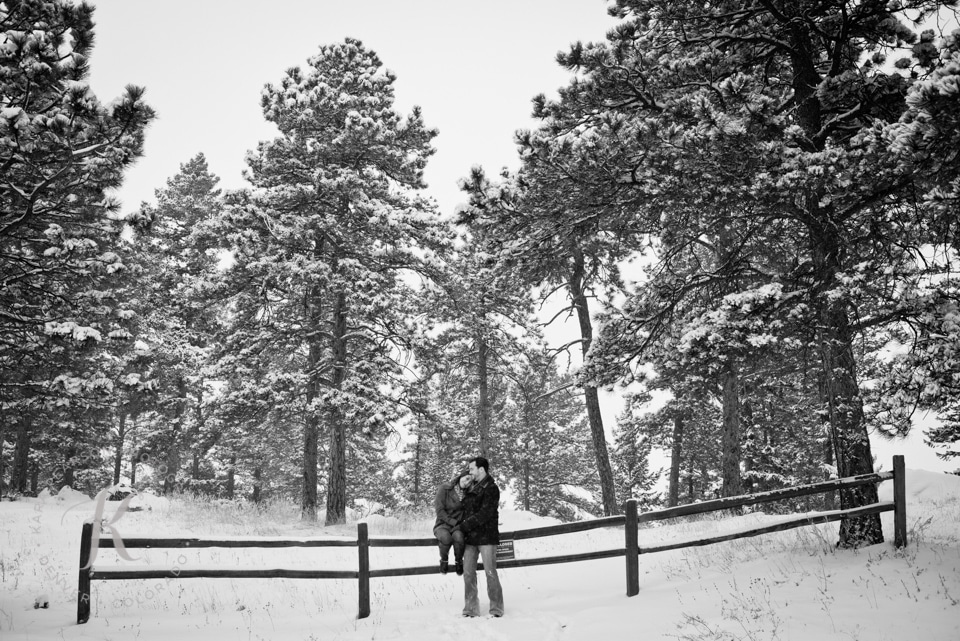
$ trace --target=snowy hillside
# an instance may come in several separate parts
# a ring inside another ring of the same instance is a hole
[[[837,524],[640,557],[641,595],[626,598],[623,558],[500,571],[507,609],[505,618],[462,619],[462,581],[453,574],[371,580],[371,617],[358,621],[356,580],[216,579],[93,581],[92,616],[87,625],[75,625],[80,526],[94,509],[81,495],[67,495],[0,503],[0,636],[6,641],[61,639],[211,641],[215,639],[315,640],[586,639],[777,640],[952,641],[960,638],[960,477],[922,471],[907,470],[909,548],[899,553],[892,547],[892,513],[882,514],[887,543],[855,551],[834,549]],[[125,514],[114,526],[124,536],[355,536],[355,525],[332,529],[299,524],[294,507],[277,505],[260,514],[238,505],[137,497],[141,510]],[[356,570],[356,548],[285,549],[130,550],[136,561],[122,560],[113,549],[99,551],[96,567],[151,564],[163,567],[276,567]],[[622,530],[612,529],[515,542],[518,559],[622,547]],[[743,529],[771,518],[754,512],[743,517],[666,523],[640,530],[641,545]],[[434,564],[433,548],[373,548],[371,568]],[[431,522],[374,517],[369,524],[372,536],[428,536]],[[521,529],[554,523],[525,513],[503,511],[501,529]],[[891,500],[891,483],[881,484],[881,500]],[[49,608],[34,608],[37,598],[49,601]],[[487,606],[481,584],[481,608]]]

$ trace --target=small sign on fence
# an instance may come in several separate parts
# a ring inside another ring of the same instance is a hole
[[[509,539],[507,540],[503,540],[497,545],[496,556],[497,561],[514,560],[515,557],[514,552],[514,539]]]

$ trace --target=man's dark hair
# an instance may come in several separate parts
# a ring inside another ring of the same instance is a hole
[[[487,458],[479,456],[472,458],[467,463],[474,462],[477,468],[483,468],[486,473],[489,474],[489,462]]]

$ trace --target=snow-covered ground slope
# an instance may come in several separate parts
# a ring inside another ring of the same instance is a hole
[[[837,523],[640,558],[641,595],[627,599],[623,558],[501,570],[507,610],[505,618],[462,619],[462,580],[454,574],[372,579],[371,617],[357,620],[357,581],[350,580],[222,579],[172,579],[93,582],[91,619],[86,625],[75,625],[80,527],[93,513],[93,503],[78,505],[85,497],[72,494],[0,503],[0,637],[5,641],[60,639],[212,641],[216,639],[411,640],[593,639],[954,641],[960,638],[960,477],[909,469],[907,474],[909,546],[902,552],[892,546],[892,513],[882,514],[887,542],[855,551],[835,549]],[[301,524],[293,507],[280,504],[260,513],[233,504],[137,497],[142,510],[124,514],[113,526],[124,536],[356,536],[356,527],[326,528]],[[123,560],[114,550],[100,550],[96,567],[147,564],[163,567],[267,567],[356,569],[356,548],[130,550],[136,561]],[[640,531],[641,545],[745,529],[777,518],[756,513],[736,517],[667,522]],[[518,559],[622,547],[622,530],[611,529],[515,542]],[[433,565],[436,555],[432,548],[373,548],[372,568]],[[429,536],[431,521],[373,517],[368,521],[372,536]],[[502,530],[522,529],[555,523],[526,513],[502,511]],[[881,484],[881,500],[891,500],[892,485]],[[487,607],[481,578],[481,608]]]

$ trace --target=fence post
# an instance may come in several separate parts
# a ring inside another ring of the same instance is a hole
[[[359,604],[358,619],[367,618],[370,614],[370,583],[369,547],[368,526],[366,523],[358,523],[358,545],[359,563],[358,582]]]
[[[905,488],[905,463],[903,455],[896,455],[893,457],[894,508],[894,543],[897,548],[905,547],[907,543],[906,495]]]
[[[90,614],[90,592],[92,567],[87,567],[90,562],[90,555],[94,524],[90,522],[85,522],[82,527],[79,562],[78,587],[77,624],[83,624],[88,621]]]
[[[626,582],[627,596],[631,597],[639,594],[638,521],[637,499],[629,499],[626,504],[625,541],[626,563]]]

